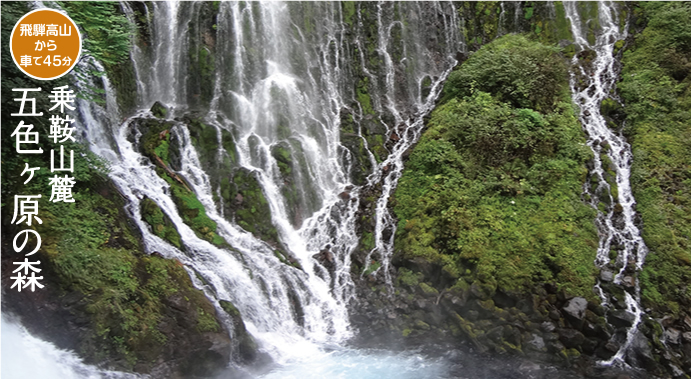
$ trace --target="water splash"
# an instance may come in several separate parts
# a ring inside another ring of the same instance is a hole
[[[20,325],[9,316],[3,313],[1,318],[2,340],[2,366],[0,374],[3,378],[10,379],[31,377],[38,378],[85,379],[127,379],[148,378],[148,376],[125,373],[100,369],[83,363],[81,359],[73,352],[59,349],[52,344],[30,335],[26,329]]]

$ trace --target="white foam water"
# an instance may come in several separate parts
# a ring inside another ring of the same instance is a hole
[[[615,284],[621,284],[626,270],[632,266],[637,270],[641,269],[648,250],[634,221],[635,211],[635,200],[631,191],[630,174],[632,155],[631,148],[621,133],[610,129],[600,111],[600,106],[603,100],[608,97],[617,79],[618,71],[613,53],[615,43],[626,38],[626,26],[623,31],[619,29],[619,16],[616,5],[611,1],[598,2],[598,20],[582,20],[579,14],[576,3],[564,2],[566,16],[570,21],[574,42],[581,51],[590,50],[596,55],[590,64],[581,64],[578,52],[572,60],[571,86],[573,99],[580,109],[579,118],[587,134],[587,145],[594,151],[593,166],[589,174],[597,179],[597,186],[592,192],[588,183],[584,187],[584,192],[590,196],[590,205],[598,211],[596,222],[600,238],[595,264],[602,269],[610,262],[610,250],[618,244],[616,264],[620,269],[614,279]],[[640,289],[636,279],[634,294],[625,292],[627,312],[634,314],[634,323],[627,332],[626,340],[615,355],[608,360],[600,362],[605,365],[616,363],[626,365],[625,357],[642,319],[643,311],[640,305]],[[587,36],[588,25],[598,21],[601,28],[593,45],[589,42]],[[612,195],[611,186],[605,178],[607,169],[615,171],[616,195]],[[602,298],[604,306],[610,304],[606,295],[598,284],[596,289]],[[598,209],[598,204],[604,199],[609,205],[604,212]],[[612,164],[606,167],[600,155],[606,155]],[[584,79],[587,84],[581,85],[578,79]]]

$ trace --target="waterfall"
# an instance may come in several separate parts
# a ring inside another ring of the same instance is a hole
[[[601,102],[609,96],[617,77],[618,71],[613,53],[614,43],[626,37],[626,29],[619,31],[617,10],[612,2],[599,3],[598,20],[581,20],[576,3],[564,2],[567,17],[570,21],[575,43],[581,51],[572,58],[573,69],[570,82],[574,101],[580,108],[579,118],[587,134],[587,144],[594,152],[593,167],[589,174],[597,181],[593,189],[588,182],[584,187],[584,194],[591,206],[598,210],[596,222],[600,238],[595,264],[602,269],[606,269],[610,261],[610,249],[617,247],[616,267],[620,268],[614,279],[615,284],[622,285],[626,279],[635,281],[633,291],[625,291],[626,310],[634,316],[633,324],[627,332],[626,339],[617,353],[603,364],[610,365],[616,362],[623,363],[628,349],[636,334],[643,314],[640,304],[640,289],[634,273],[642,268],[648,250],[635,223],[635,203],[629,178],[632,158],[631,148],[620,132],[610,129],[600,111]],[[594,42],[586,34],[587,26],[599,23],[601,30]],[[598,284],[597,289],[605,306],[613,303]],[[590,64],[582,64],[578,56],[587,58],[589,54],[595,54]],[[607,181],[607,170],[615,172],[615,184]],[[597,208],[601,201],[607,204],[605,210]]]
[[[455,56],[462,46],[458,33],[459,27],[456,10],[452,4],[445,5],[437,3],[427,5],[415,4],[405,8],[410,30],[404,29],[405,37],[401,39],[403,51],[408,54],[396,63],[391,55],[395,48],[391,30],[404,25],[398,20],[392,19],[392,5],[380,2],[377,7],[378,33],[379,37],[377,51],[384,61],[384,81],[377,93],[383,94],[375,103],[378,111],[391,113],[393,119],[389,121],[380,117],[380,121],[386,126],[389,139],[393,136],[397,139],[387,158],[377,166],[374,172],[368,179],[368,185],[382,184],[382,190],[376,204],[375,246],[369,253],[366,260],[366,269],[370,265],[373,256],[378,255],[381,265],[377,270],[383,272],[386,283],[391,287],[391,280],[389,267],[393,249],[396,223],[388,209],[388,201],[395,188],[403,169],[403,155],[419,138],[424,125],[424,118],[433,108],[436,100],[442,89],[442,84],[456,63]],[[436,15],[441,15],[440,35],[435,37],[443,42],[441,51],[432,51],[423,38],[431,33],[431,25],[426,21]],[[426,95],[423,90],[425,80],[431,81],[431,85]],[[396,85],[402,81],[408,82],[408,87],[403,89]],[[402,78],[401,72],[413,72]],[[377,78],[370,74],[372,82],[376,82]],[[434,60],[427,58],[437,56]]]
[[[346,305],[356,297],[351,272],[351,254],[358,245],[356,223],[361,187],[352,183],[353,154],[340,143],[343,112],[352,115],[358,137],[367,145],[363,124],[375,117],[386,129],[385,137],[392,141],[388,156],[377,164],[372,151],[366,151],[373,169],[365,185],[383,184],[377,204],[375,246],[367,259],[380,259],[382,277],[391,284],[389,265],[395,227],[386,205],[403,168],[402,155],[419,138],[424,116],[432,109],[442,83],[456,62],[453,56],[461,48],[456,11],[452,4],[384,3],[376,4],[376,54],[381,63],[376,66],[363,57],[367,41],[365,20],[359,11],[349,32],[339,3],[220,3],[217,11],[212,94],[207,104],[194,103],[192,50],[196,46],[188,32],[201,11],[201,3],[158,2],[144,5],[148,47],[133,46],[131,57],[138,89],[135,114],[120,122],[115,93],[107,77],[101,78],[108,102],[105,109],[80,99],[78,107],[85,137],[94,152],[110,161],[110,177],[127,201],[126,210],[142,234],[144,249],[184,263],[195,285],[206,292],[222,316],[221,300],[230,301],[238,308],[250,333],[278,364],[315,354],[324,346],[337,346],[352,336]],[[176,169],[205,208],[206,215],[218,225],[216,233],[231,247],[220,247],[200,238],[178,213],[169,184],[156,173],[155,166],[140,150],[140,122],[155,118],[149,109],[155,101],[167,107],[166,122],[170,123],[171,142],[179,152],[181,166]],[[233,174],[223,170],[209,171],[210,165],[233,171],[243,170],[256,179],[270,210],[270,224],[276,229],[278,241],[267,242],[247,230],[225,212],[218,177]],[[151,199],[169,217],[181,236],[183,247],[179,249],[155,235],[140,213],[143,199]],[[212,152],[218,162],[203,160],[190,132],[186,114],[201,111],[203,122],[215,132],[218,151]],[[373,115],[364,113],[367,107],[353,92],[352,74],[359,70],[369,78]],[[333,265],[327,268],[313,256],[326,250]],[[288,174],[277,157],[280,152],[288,162],[297,162]],[[277,248],[296,261],[298,269],[278,257]],[[224,149],[224,136],[231,136],[235,151]],[[125,2],[122,10],[134,21],[134,10]],[[221,167],[233,155],[233,165]],[[90,62],[98,70],[104,70],[95,60]]]
[[[83,363],[74,353],[58,349],[50,343],[41,340],[29,334],[26,329],[3,313],[1,317],[3,362],[0,375],[5,378],[23,378],[27,377],[44,378],[79,379],[133,379],[147,377],[133,374],[103,370]]]

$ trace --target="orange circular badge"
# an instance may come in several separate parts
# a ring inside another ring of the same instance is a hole
[[[50,80],[58,78],[69,72],[78,62],[81,52],[82,39],[77,26],[69,16],[56,10],[44,8],[32,11],[23,16],[17,23],[12,31],[10,42],[10,49],[12,57],[15,63],[24,73],[33,78],[41,80]]]

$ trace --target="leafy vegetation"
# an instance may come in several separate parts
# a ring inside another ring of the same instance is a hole
[[[570,293],[591,297],[595,271],[594,260],[598,239],[593,222],[596,212],[581,201],[580,195],[587,171],[584,162],[591,157],[569,96],[565,63],[557,50],[516,35],[507,35],[481,48],[451,75],[445,87],[443,103],[432,113],[428,128],[412,153],[395,194],[394,210],[399,220],[397,247],[409,259],[420,257],[442,266],[447,275],[469,284],[477,280],[506,289],[526,288],[537,282],[555,281]]]
[[[54,274],[61,290],[66,292],[77,291],[85,295],[87,301],[86,310],[89,314],[95,330],[94,341],[100,350],[85,352],[89,355],[121,356],[131,365],[149,358],[153,351],[159,351],[168,339],[158,328],[165,311],[165,303],[170,296],[178,294],[194,309],[202,309],[196,313],[200,329],[213,330],[214,309],[201,292],[194,288],[187,273],[179,262],[154,255],[148,256],[142,254],[137,240],[130,231],[120,211],[123,205],[92,190],[75,194],[75,203],[46,203],[40,212],[45,223],[37,228],[43,239],[41,258]]]
[[[136,85],[133,71],[131,65],[123,64],[129,56],[131,37],[136,31],[134,26],[120,10],[118,3],[87,1],[82,2],[60,1],[56,3],[69,14],[82,31],[82,58],[91,56],[101,63],[109,75],[110,80],[115,86],[118,95],[117,100],[122,109],[128,109],[132,107],[136,99]],[[89,77],[105,74],[93,67],[78,66],[73,71],[74,75],[82,81],[82,86],[87,89],[77,94],[79,97],[99,103],[104,104],[105,89],[90,85]]]
[[[564,87],[564,79],[568,77],[566,67],[556,48],[535,44],[523,37],[505,37],[483,47],[481,54],[476,54],[463,64],[464,68],[451,73],[443,92],[441,101],[445,102],[455,97],[462,98],[470,95],[475,91],[482,91],[490,93],[499,101],[508,103],[517,108],[527,108],[542,112],[552,112],[558,100],[564,100],[563,95],[568,89]]]
[[[86,34],[84,41],[84,54],[89,54],[105,65],[117,65],[129,57],[130,43],[130,37],[134,32],[133,27],[126,17],[119,12],[118,4],[113,2],[97,2],[93,1],[75,2],[58,2],[69,14],[74,21]]]
[[[691,43],[691,5],[687,3],[669,3],[641,2],[633,9],[641,24],[647,24],[646,28],[636,36],[633,46],[624,53],[621,80],[618,87],[625,104],[626,126],[625,132],[632,145],[634,155],[631,180],[638,211],[641,215],[643,224],[642,231],[643,237],[650,250],[641,277],[644,306],[676,313],[691,306],[691,247],[691,147]]]

